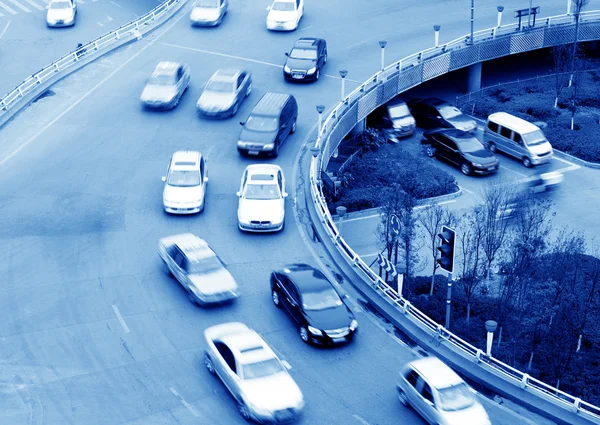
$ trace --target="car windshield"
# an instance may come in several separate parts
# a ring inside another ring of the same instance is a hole
[[[219,5],[219,0],[197,0],[194,7],[211,8],[217,8]]]
[[[388,108],[392,118],[400,118],[411,115],[410,114],[410,113],[407,105],[403,103],[403,104],[394,105]]]
[[[274,2],[272,6],[272,10],[283,11],[294,11],[294,2]]]
[[[176,79],[174,75],[170,74],[153,74],[150,78],[148,82],[149,84],[153,85],[168,86],[172,86],[176,84]]]
[[[223,266],[219,260],[217,256],[211,255],[212,256],[196,259],[192,258],[188,264],[188,272],[195,274],[206,274],[212,271],[221,269]]]
[[[200,175],[198,171],[191,171],[173,170],[169,175],[167,182],[169,186],[183,187],[187,187],[196,186],[200,185]]]
[[[467,408],[473,405],[475,401],[471,392],[466,383],[461,383],[461,384],[438,390],[440,402],[439,404],[439,408],[446,411],[455,411]]]
[[[547,141],[545,136],[541,130],[536,130],[534,131],[529,133],[523,134],[523,138],[525,142],[528,146],[533,146],[540,145],[546,142]]]
[[[304,310],[310,310],[315,311],[328,309],[338,307],[342,305],[342,301],[337,292],[333,288],[329,288],[322,291],[317,292],[313,292],[303,293],[302,298],[302,302]]]
[[[317,57],[317,51],[314,49],[308,49],[294,48],[290,53],[290,58],[297,59],[316,59]]]
[[[468,153],[480,151],[484,149],[484,148],[481,142],[477,139],[473,137],[472,138],[468,138],[460,139],[460,143],[458,145],[459,149],[463,152]]]
[[[278,185],[276,184],[247,184],[244,191],[243,195],[244,199],[253,200],[271,200],[280,199],[281,197]]]
[[[458,108],[454,107],[456,106],[446,105],[448,106],[440,106],[438,110],[443,118],[446,119],[450,119],[455,118],[463,114],[462,113]]]
[[[50,5],[50,9],[69,9],[72,7],[71,6],[70,2],[66,1],[61,1],[59,2],[52,2]]]
[[[250,115],[245,125],[245,128],[252,131],[269,132],[276,131],[278,122],[277,118],[270,117],[256,116]]]
[[[207,84],[206,90],[220,92],[232,93],[235,91],[235,87],[233,82],[231,81],[209,81],[208,86]]]
[[[242,366],[242,373],[244,379],[251,379],[260,378],[276,374],[282,372],[284,369],[280,361],[276,358],[272,358],[270,359],[258,362],[246,364]]]

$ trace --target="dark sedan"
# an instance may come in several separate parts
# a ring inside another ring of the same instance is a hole
[[[324,276],[322,272],[306,264],[292,264],[282,270],[271,272],[271,288],[272,300],[276,307],[286,310],[299,327],[299,333],[302,340],[307,343],[313,343],[326,345],[346,342],[352,339],[358,327],[358,323],[350,309],[328,279]]]
[[[424,129],[447,128],[453,128],[469,132],[475,131],[477,127],[476,122],[471,118],[463,114],[458,108],[446,101],[436,98],[422,99],[410,100],[408,103],[410,110],[415,119],[418,126]]]
[[[465,131],[453,129],[442,129],[429,131],[424,133],[421,143],[425,148],[426,152],[429,157],[437,157],[446,161],[460,168],[461,172],[466,175],[475,174],[488,174],[496,172],[499,167],[499,159],[473,135]]]
[[[285,54],[287,57],[286,63],[284,64],[283,71],[284,78],[289,81],[315,81],[319,79],[321,70],[327,61],[327,45],[325,39],[315,38],[299,38],[290,52]]]

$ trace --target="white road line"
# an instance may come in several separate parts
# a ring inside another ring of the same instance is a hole
[[[14,0],[7,0],[10,2],[15,6],[19,8],[25,12],[30,13],[31,13],[31,10],[30,10],[24,6],[19,3],[18,1]]]
[[[111,0],[110,2],[116,6],[120,8],[122,8],[122,6],[115,2]]]
[[[574,165],[575,164],[567,160],[561,158],[557,156],[553,156],[553,158],[557,160],[565,163],[570,165]]]
[[[0,34],[0,40],[3,37],[9,27],[11,23],[11,21],[9,20],[6,25],[5,27]],[[2,15],[0,15],[0,16],[4,16]]]
[[[366,420],[359,416],[355,414],[353,417],[362,424],[365,425],[370,425],[370,423],[366,421]]]
[[[178,398],[179,398],[182,404],[191,412],[193,416],[198,417],[200,416],[193,406],[188,403],[174,388],[170,387],[170,391]]]
[[[5,4],[1,2],[0,3],[0,7],[4,9],[8,12],[16,16],[17,12]]]
[[[344,218],[343,223],[344,223],[363,220],[368,219],[377,218],[375,217],[379,217],[382,215],[379,213],[376,214],[373,214],[360,217],[345,219]]]
[[[108,22],[112,21],[114,19],[108,15],[107,16]]]
[[[112,306],[113,310],[119,321],[125,332],[125,333],[129,333],[130,331],[126,323],[117,306],[113,304]]]
[[[105,26],[99,21],[96,23],[100,26]]]
[[[571,166],[556,170],[554,171],[557,172],[563,173],[579,169],[582,167],[573,163]]]
[[[473,195],[474,192],[471,191],[463,187],[461,187],[461,190],[469,194]]]
[[[151,39],[146,46],[142,48],[136,53],[131,56],[123,63],[93,87],[80,98],[74,102],[68,107],[62,111],[59,115],[42,128],[10,154],[0,161],[0,166],[1,166],[12,158],[24,148],[36,140],[41,135],[50,128],[58,121],[68,113],[75,108],[84,100],[91,95],[116,74],[150,47],[154,45],[165,34],[185,16],[185,14],[182,14],[170,23],[163,32],[158,35],[155,39]]]
[[[43,7],[34,2],[35,1],[29,0],[24,0],[28,3],[35,8],[41,11],[41,10],[45,10],[45,7]]]

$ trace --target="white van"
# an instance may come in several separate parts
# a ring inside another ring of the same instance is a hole
[[[553,148],[540,128],[530,122],[504,112],[492,113],[488,118],[487,123],[484,133],[484,142],[492,152],[501,151],[518,159],[527,167],[529,167],[549,162],[553,154]]]

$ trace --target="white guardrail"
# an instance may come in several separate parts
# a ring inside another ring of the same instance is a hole
[[[57,73],[78,65],[81,61],[86,60],[91,56],[97,55],[100,51],[113,44],[122,40],[127,37],[137,37],[142,35],[139,30],[159,19],[176,4],[183,0],[167,0],[141,17],[93,40],[82,47],[64,56],[27,78],[7,94],[0,101],[0,119],[29,94],[45,82],[55,77]]]
[[[311,195],[319,218],[331,240],[348,263],[359,269],[371,281],[371,286],[397,306],[402,313],[409,315],[432,333],[447,341],[478,365],[484,367],[508,381],[572,412],[583,415],[594,422],[600,421],[600,408],[548,385],[492,357],[488,357],[482,350],[461,339],[417,309],[382,280],[353,250],[341,236],[328,209],[322,190],[319,167],[325,168],[330,156],[341,140],[352,128],[356,123],[378,106],[400,93],[423,82],[432,76],[425,77],[425,66],[427,60],[454,53],[462,49],[474,48],[479,43],[494,41],[498,38],[508,38],[508,45],[517,44],[510,38],[539,38],[538,30],[547,31],[548,38],[555,37],[552,43],[556,44],[556,33],[570,33],[570,41],[566,39],[562,43],[572,42],[574,35],[574,17],[568,14],[538,20],[535,28],[526,31],[518,29],[516,24],[474,32],[474,47],[468,43],[470,36],[465,36],[438,47],[427,49],[403,58],[374,75],[346,97],[334,108],[325,121],[315,143],[322,153],[311,159],[310,172]],[[596,38],[600,31],[600,11],[581,13],[580,27],[587,23],[595,23],[586,36],[577,36],[581,38]],[[392,87],[397,87],[396,93],[392,93],[384,86],[392,79],[400,80],[404,72],[418,66],[422,67],[419,71],[423,75],[416,81],[413,77],[409,83],[394,81]],[[381,87],[381,93],[373,95],[379,87]]]

